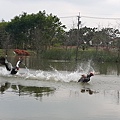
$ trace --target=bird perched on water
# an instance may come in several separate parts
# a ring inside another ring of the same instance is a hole
[[[95,75],[93,74],[95,73],[90,72],[87,76],[85,75],[81,75],[81,78],[77,81],[79,82],[86,83],[90,81],[90,77]]]
[[[0,62],[3,66],[4,64],[8,72],[9,71],[11,72],[9,73],[13,75],[16,74],[19,70],[19,65],[23,60],[24,59],[19,59],[17,62],[15,67],[14,68],[10,62],[9,63],[6,57],[0,57]]]

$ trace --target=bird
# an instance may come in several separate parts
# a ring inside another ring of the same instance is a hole
[[[7,57],[0,57],[0,62],[3,66],[4,64],[8,72],[9,71],[11,72],[9,73],[13,75],[16,74],[19,70],[19,64],[22,63],[23,59],[19,59],[17,62],[15,67],[13,67],[11,63],[7,60]]]
[[[93,74],[95,73],[90,72],[90,73],[86,75],[82,74],[84,75],[81,75],[81,78],[77,81],[79,82],[86,83],[90,81],[90,77],[95,75]]]

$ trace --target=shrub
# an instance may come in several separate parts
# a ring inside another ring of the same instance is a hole
[[[61,60],[71,60],[72,56],[72,52],[70,50],[60,49],[61,48],[57,49],[59,48],[56,48],[48,50],[46,52],[42,53],[42,58],[46,59],[50,59]]]

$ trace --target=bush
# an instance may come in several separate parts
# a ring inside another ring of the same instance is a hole
[[[120,61],[120,57],[118,57],[118,54],[114,52],[106,51],[103,50],[97,51],[94,49],[90,49],[86,50],[79,50],[78,53],[78,60],[88,60],[92,59],[93,61],[108,62],[118,62]],[[46,59],[61,60],[75,60],[76,56],[76,48],[68,49],[68,50],[61,48],[52,48],[52,49],[45,51],[47,52],[42,53],[42,58]]]
[[[47,59],[61,60],[71,60],[72,56],[72,54],[71,50],[67,50],[58,48],[54,48],[54,49],[47,50],[46,52],[42,53],[42,58]]]

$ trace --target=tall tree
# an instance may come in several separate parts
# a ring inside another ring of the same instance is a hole
[[[37,49],[37,51],[44,48],[44,50],[48,48],[47,47],[52,45],[54,40],[56,40],[56,42],[61,42],[58,39],[61,39],[61,37],[64,32],[64,30],[65,26],[61,23],[59,18],[58,17],[51,14],[49,15],[44,11],[42,12],[40,11],[36,14],[31,14],[27,15],[27,13],[23,13],[22,15],[17,16],[8,23],[7,29],[10,34],[11,34],[13,41],[13,43],[20,47],[23,47],[23,44],[32,48],[32,47]],[[40,44],[36,44],[34,43],[35,41]],[[45,46],[43,47],[39,48],[41,47],[39,46]],[[39,49],[36,48],[38,47]],[[56,37],[57,39],[55,39]]]
[[[7,22],[3,21],[0,23],[0,46],[2,49],[6,49],[7,50],[11,44],[10,40],[10,36],[8,32],[6,32],[6,30]]]

